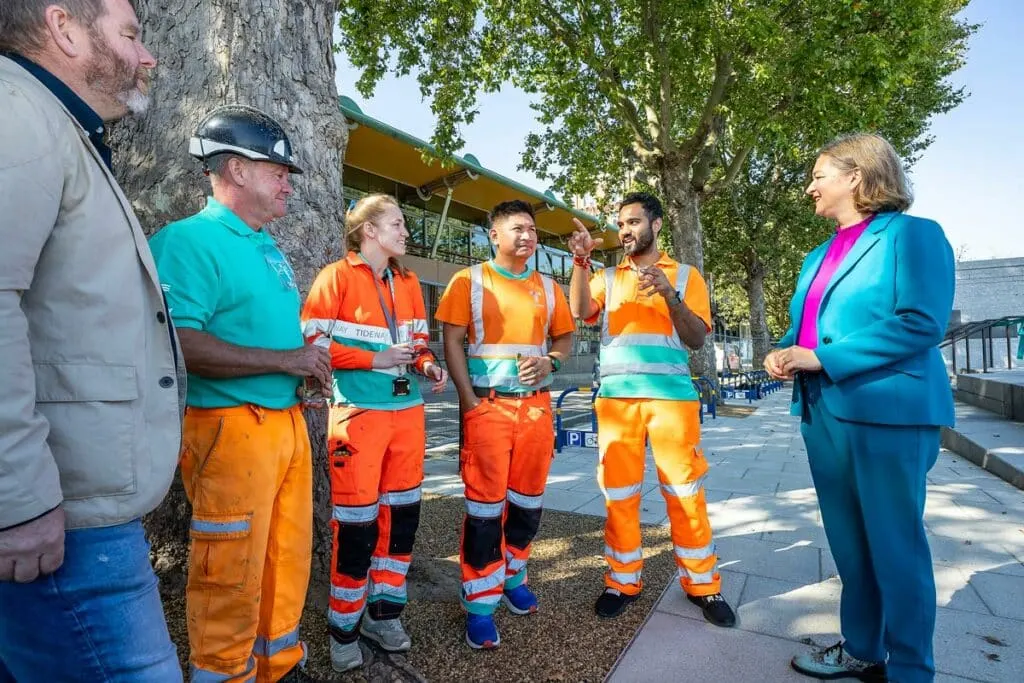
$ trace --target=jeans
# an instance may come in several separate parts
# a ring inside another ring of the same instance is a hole
[[[56,573],[26,584],[0,581],[0,683],[59,683],[67,681],[154,683],[176,683],[183,680],[175,648],[170,639],[154,573],[148,558],[149,547],[140,519],[114,527],[72,530],[65,534],[65,562]]]

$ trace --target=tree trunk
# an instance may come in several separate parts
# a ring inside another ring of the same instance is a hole
[[[764,359],[770,349],[770,333],[767,322],[764,286],[765,273],[763,265],[756,258],[753,266],[748,269],[745,280],[745,287],[749,304],[749,318],[753,347],[753,366],[755,370],[762,367]]]
[[[702,230],[700,220],[700,196],[690,183],[688,166],[675,159],[662,159],[657,170],[665,203],[666,217],[671,227],[674,258],[678,261],[695,267],[704,275],[704,254]],[[703,348],[691,354],[691,372],[694,377],[703,376],[712,381],[717,388],[718,384],[713,335],[709,333]]]
[[[148,234],[201,209],[209,187],[198,162],[187,154],[189,138],[203,116],[220,104],[246,104],[267,112],[285,127],[305,175],[291,177],[296,191],[289,203],[290,214],[268,228],[292,263],[303,293],[307,292],[314,276],[326,264],[342,255],[341,227],[343,223],[342,162],[348,131],[338,105],[332,39],[336,2],[299,3],[286,0],[264,0],[243,9],[239,3],[226,0],[141,0],[138,4],[145,42],[159,61],[153,84],[151,108],[147,115],[119,126],[114,135],[119,180]],[[310,595],[325,603],[330,552],[328,491],[324,416],[307,414],[314,451],[314,562]],[[181,568],[185,562],[190,511],[180,481],[176,481],[165,503],[146,519],[158,570]]]

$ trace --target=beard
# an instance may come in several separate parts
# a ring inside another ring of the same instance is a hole
[[[654,244],[655,237],[652,229],[649,224],[642,232],[635,236],[634,241],[631,247],[625,247],[624,252],[630,256],[644,254],[651,250]]]
[[[148,108],[150,99],[143,89],[147,87],[149,79],[148,70],[142,67],[134,68],[113,50],[101,34],[95,31],[90,33],[94,53],[86,67],[85,79],[88,86],[121,104],[130,114],[137,115],[144,113]]]

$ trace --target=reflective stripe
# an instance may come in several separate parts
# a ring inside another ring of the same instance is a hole
[[[547,346],[546,341],[549,335],[550,325],[553,316],[555,303],[554,284],[553,279],[545,275],[541,274],[541,280],[544,288],[547,311],[547,316],[544,325],[544,334],[545,340],[544,351],[545,355],[547,351]]]
[[[537,510],[542,508],[543,495],[529,496],[519,493],[510,489],[507,492],[507,499],[509,503],[523,509]]]
[[[406,505],[410,505],[421,501],[422,494],[420,486],[415,488],[403,491],[395,491],[382,494],[379,501],[381,505],[397,506]]]
[[[638,571],[634,572],[617,572],[613,571],[609,573],[609,578],[617,583],[629,585],[637,584],[640,582],[641,572]]]
[[[505,506],[505,500],[493,503],[483,503],[466,499],[466,508],[468,516],[484,519],[497,518],[502,516]]]
[[[375,583],[371,585],[369,593],[370,599],[385,597],[393,598],[397,600],[404,601],[408,600],[406,584],[404,583],[400,586],[396,586],[386,583]]]
[[[339,612],[332,609],[328,609],[328,619],[330,624],[343,630],[349,631],[353,630],[358,623],[364,609],[361,608],[353,612],[348,613]]]
[[[681,578],[689,578],[690,582],[694,584],[711,584],[714,580],[714,570],[707,572],[701,573],[679,570],[677,570],[677,575]]]
[[[643,560],[642,548],[639,547],[634,550],[628,551],[617,551],[610,546],[605,545],[604,552],[605,556],[613,559],[621,563],[629,563]]]
[[[411,563],[388,557],[372,557],[370,564],[370,571],[386,571],[395,573],[404,576],[406,575]]]
[[[546,354],[546,347],[523,344],[488,344],[480,343],[478,344],[473,344],[470,349],[470,356],[474,357],[489,358],[505,358],[514,359],[517,353],[525,356],[540,356]]]
[[[504,581],[505,570],[504,566],[499,565],[495,571],[488,575],[474,580],[463,582],[463,592],[468,596],[478,593],[482,593],[498,587],[502,585]]]
[[[429,335],[429,329],[427,320],[423,319],[414,319],[412,322],[412,330],[413,334]]]
[[[368,587],[364,584],[361,588],[348,588],[331,585],[330,590],[331,598],[345,602],[356,602],[364,598]]]
[[[605,488],[605,496],[607,500],[616,501],[621,501],[640,494],[642,489],[642,483],[621,487]]]
[[[502,598],[502,594],[495,594],[481,595],[469,600],[463,596],[462,599],[463,603],[469,603],[480,606],[493,605],[497,604]],[[490,614],[490,611],[480,613]]]
[[[334,506],[333,511],[333,518],[338,521],[344,523],[366,523],[377,519],[379,507],[377,502],[375,504],[360,507],[338,506]]]
[[[482,343],[484,339],[483,310],[483,300],[484,292],[482,274],[483,264],[475,264],[470,269],[470,279],[471,283],[470,300],[470,305],[472,317],[472,322],[474,333],[473,338],[478,343]]]
[[[527,560],[521,559],[508,559],[506,565],[506,569],[507,573],[517,573],[525,569],[527,565]]]
[[[237,674],[223,674],[199,668],[192,664],[190,667],[190,680],[194,683],[221,683],[236,678]],[[241,681],[244,683],[255,680],[255,658],[251,656],[248,662],[246,671],[240,675],[246,677]]]
[[[191,530],[195,532],[217,534],[242,533],[248,533],[251,529],[251,524],[249,519],[225,522],[219,522],[200,520],[193,518],[191,522]]]
[[[676,545],[674,547],[675,555],[679,558],[685,560],[702,560],[711,557],[715,552],[715,545],[713,542],[704,546],[696,548],[689,548]]]
[[[703,475],[696,480],[688,483],[672,485],[668,484],[661,484],[661,487],[665,494],[677,498],[685,498],[697,495],[702,488],[706,475]]]
[[[632,363],[602,363],[600,367],[600,377],[616,375],[648,374],[663,375],[677,375],[690,376],[689,364],[659,363],[649,363],[636,362]]]
[[[284,650],[299,645],[299,633],[297,627],[295,630],[277,638],[269,640],[262,636],[257,636],[253,649],[254,654],[258,656],[271,657]]]
[[[645,346],[665,348],[675,350],[684,351],[685,349],[678,337],[654,333],[632,333],[630,334],[623,334],[612,337],[606,341],[602,341],[602,346],[607,348],[626,347]]]
[[[518,386],[518,374],[510,375],[505,375],[490,374],[482,376],[473,376],[471,379],[472,385],[476,387],[495,388],[499,390],[503,390]]]

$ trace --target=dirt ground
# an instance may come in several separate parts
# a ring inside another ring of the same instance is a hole
[[[409,575],[409,603],[402,617],[414,643],[407,657],[375,655],[363,669],[339,677],[331,672],[324,610],[307,607],[300,631],[309,648],[308,672],[321,679],[349,683],[388,683],[405,681],[458,682],[548,681],[601,682],[649,612],[675,570],[668,527],[644,527],[645,564],[643,597],[616,620],[599,620],[593,612],[593,604],[602,589],[603,518],[546,510],[530,563],[530,584],[541,601],[538,614],[520,618],[500,608],[496,616],[502,644],[495,652],[473,652],[464,642],[464,614],[458,602],[458,544],[463,505],[462,499],[429,497],[424,499],[414,558]],[[168,623],[187,672],[187,634],[185,626],[183,576],[167,575],[161,577]]]

